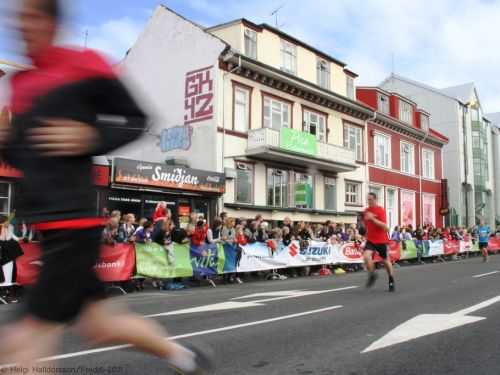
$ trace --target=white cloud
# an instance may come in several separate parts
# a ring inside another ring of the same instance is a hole
[[[147,19],[145,18],[141,20],[133,19],[129,17],[124,17],[117,19],[112,19],[98,25],[86,26],[82,26],[77,30],[73,30],[69,38],[71,43],[79,46],[83,46],[85,42],[85,33],[88,32],[87,43],[87,47],[93,49],[100,51],[115,61],[121,60],[125,55],[127,51],[135,42],[145,26]]]
[[[279,23],[284,25],[283,30],[345,62],[360,75],[359,84],[378,84],[391,72],[392,56],[396,73],[439,87],[450,86],[472,81],[476,83],[485,111],[500,111],[500,81],[497,77],[500,64],[500,37],[496,29],[500,14],[500,2],[479,0],[433,0],[431,5],[428,1],[400,0],[310,0],[275,0],[231,1],[185,0],[184,5],[190,8],[195,22],[208,26],[238,18],[248,18],[258,23],[265,22],[274,25],[274,18],[269,15],[276,7],[285,4],[279,13]],[[148,19],[141,16],[139,21],[132,16],[108,21],[100,25],[81,28],[75,41],[81,45],[85,28],[89,31],[88,47],[101,50],[117,59],[121,59],[137,38]]]
[[[500,110],[500,81],[497,77],[500,64],[500,37],[497,31],[497,25],[500,18],[500,2],[479,0],[441,0],[425,1],[403,0],[311,0],[307,2],[299,0],[278,1],[255,0],[251,2],[218,1],[186,0],[192,9],[206,14],[205,20],[197,20],[203,23],[223,22],[236,18],[244,17],[259,22],[275,23],[269,15],[276,6],[286,3],[280,12],[279,23],[284,23],[283,30],[349,64],[360,76],[359,84],[376,84],[383,80],[391,71],[393,55],[396,73],[439,87],[450,86],[472,81],[476,83],[485,111]]]

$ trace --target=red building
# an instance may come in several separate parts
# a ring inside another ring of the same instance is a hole
[[[414,102],[396,93],[391,93],[376,87],[358,87],[357,92],[357,99],[373,108],[376,112],[373,119],[369,121],[367,126],[369,188],[371,192],[375,192],[379,198],[379,204],[386,208],[389,224],[392,230],[395,226],[408,225],[417,226],[431,224],[442,228],[444,217],[439,213],[446,208],[445,184],[442,179],[442,147],[449,142],[446,137],[429,128],[430,119],[428,113],[418,108]]]

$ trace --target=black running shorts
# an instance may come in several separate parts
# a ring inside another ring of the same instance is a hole
[[[105,298],[105,290],[104,286],[97,276],[94,268],[99,256],[102,231],[102,227],[85,229],[71,229],[44,231],[42,235],[42,259],[43,264],[37,282],[28,293],[27,306],[27,314],[43,320],[58,323],[68,323],[74,321],[86,303]]]
[[[487,249],[489,245],[488,242],[480,242],[479,245],[479,249]]]
[[[374,244],[369,241],[366,241],[365,248],[365,250],[376,252],[379,254],[381,258],[386,259],[387,259],[388,255],[388,248],[387,244]]]

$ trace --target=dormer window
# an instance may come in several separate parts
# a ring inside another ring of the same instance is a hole
[[[245,49],[245,55],[250,58],[255,59],[257,59],[257,33],[253,30],[246,28],[245,29],[244,33]]]
[[[429,131],[430,125],[429,123],[430,121],[428,116],[424,114],[420,114],[421,125],[421,129],[425,131]]]
[[[412,125],[413,121],[412,122],[413,113],[413,109],[411,104],[400,99],[399,104],[399,118],[401,121],[406,123]]]
[[[388,96],[381,93],[378,93],[378,110],[382,113],[386,114],[390,114],[389,99],[389,97]]]

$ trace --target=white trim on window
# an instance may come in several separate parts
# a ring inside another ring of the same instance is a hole
[[[376,165],[386,168],[392,168],[392,139],[391,135],[379,132],[375,132],[373,137],[374,159]],[[379,152],[384,145],[384,139],[385,141],[385,145],[387,148],[383,153],[383,155],[380,155]]]
[[[285,101],[281,101],[273,98],[269,96],[264,96],[263,105],[263,116],[264,122],[263,126],[271,129],[280,130],[283,126],[288,128],[291,126],[292,106]]]
[[[281,70],[291,74],[296,75],[297,63],[297,46],[285,40],[281,39]]]
[[[348,205],[362,205],[362,187],[363,183],[361,182],[353,181],[347,180],[349,181],[345,181],[345,204]],[[354,188],[355,189],[350,189],[350,188]]]
[[[249,108],[250,96],[251,90],[247,89],[240,86],[235,86],[234,91],[234,122],[234,131],[245,133],[248,131],[249,127],[250,110]]]
[[[245,55],[250,58],[255,59],[257,59],[257,32],[248,28],[244,28],[244,41]]]
[[[378,111],[379,111],[385,114],[390,114],[390,101],[389,96],[381,93],[377,93],[377,99]]]
[[[422,175],[424,178],[434,180],[435,178],[435,153],[434,151],[427,148],[422,148]]]
[[[408,142],[404,141],[400,141],[400,170],[404,173],[412,175],[416,174],[415,173],[415,148],[413,143]]]
[[[413,124],[413,108],[412,104],[409,103],[400,99],[399,102],[399,118],[401,121],[411,125]]]

